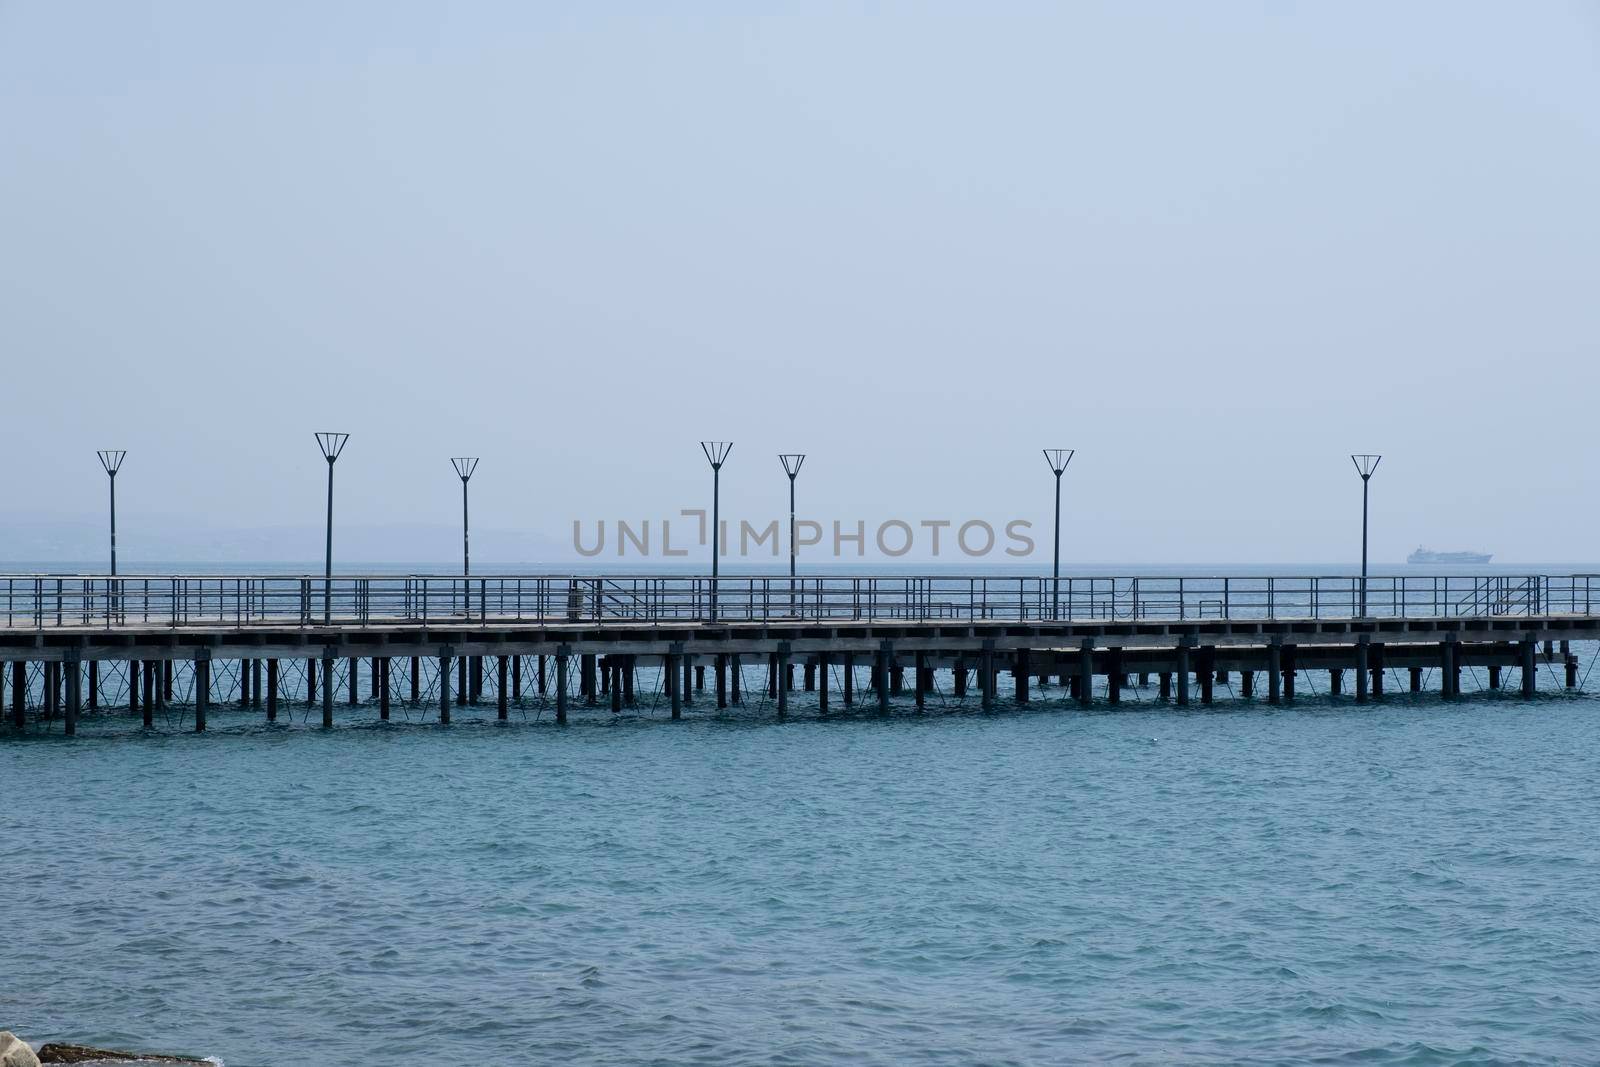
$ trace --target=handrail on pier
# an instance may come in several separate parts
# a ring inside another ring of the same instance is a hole
[[[325,595],[321,575],[156,575],[0,574],[6,628],[33,630],[54,629],[316,627],[326,615],[336,626],[417,625],[432,627],[495,623],[630,625],[711,621],[714,596],[718,621],[755,623],[954,622],[1265,620],[1437,617],[1487,618],[1563,614],[1590,616],[1600,613],[1600,575],[1430,575],[1372,576],[1366,581],[1366,616],[1360,616],[1360,579],[1350,576],[1063,576],[1058,597],[1048,576],[986,575],[720,575],[714,586],[709,576],[660,574],[348,575],[333,577]]]

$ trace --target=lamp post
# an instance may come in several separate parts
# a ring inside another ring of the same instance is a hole
[[[1075,454],[1074,449],[1042,449],[1043,454],[1053,472],[1055,479],[1053,563],[1052,576],[1052,619],[1059,619],[1059,574],[1060,550],[1061,476]]]
[[[114,577],[117,573],[116,548],[115,478],[126,455],[126,450],[99,450],[97,454],[102,465],[109,477],[110,497],[109,517],[110,521],[110,575]]]
[[[463,505],[463,578],[470,576],[468,495],[468,483],[479,461],[477,457],[456,457],[450,460],[461,481]],[[470,590],[464,582],[463,591],[463,608],[465,613],[470,615]]]
[[[795,482],[805,458],[805,454],[780,454],[779,459],[789,479],[789,538],[790,602],[791,616],[796,615],[796,569],[797,553],[796,530]]]
[[[1365,618],[1367,614],[1368,546],[1368,502],[1370,478],[1381,460],[1381,455],[1373,454],[1352,454],[1351,458],[1362,480],[1362,536],[1361,573],[1359,595],[1359,617]]]
[[[710,621],[715,622],[717,618],[718,579],[720,546],[719,529],[720,470],[733,446],[733,442],[701,441],[702,449],[713,470],[713,511],[711,531],[712,566],[709,615]]]
[[[331,622],[331,560],[334,470],[334,465],[350,436],[346,433],[316,432],[315,437],[328,465],[325,558],[324,619],[325,626]],[[331,684],[331,678],[323,680],[325,684]]]

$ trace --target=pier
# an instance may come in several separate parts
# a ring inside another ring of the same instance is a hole
[[[0,575],[0,705],[12,730],[56,727],[71,735],[85,714],[133,714],[150,728],[179,708],[184,726],[203,731],[214,707],[247,707],[274,721],[289,708],[320,710],[322,725],[333,726],[336,708],[357,707],[384,721],[399,707],[448,723],[456,707],[493,702],[499,719],[530,705],[564,723],[577,706],[623,711],[647,697],[677,720],[695,709],[737,706],[754,690],[782,717],[796,688],[813,694],[819,713],[856,705],[923,708],[930,694],[991,708],[1001,694],[1026,705],[1040,686],[1056,686],[1076,705],[1117,704],[1132,690],[1181,706],[1211,704],[1223,685],[1244,699],[1287,704],[1304,684],[1358,701],[1381,700],[1392,687],[1420,693],[1426,676],[1445,700],[1462,696],[1462,671],[1483,669],[1489,691],[1513,684],[1531,698],[1543,670],[1565,689],[1581,684],[1573,642],[1600,640],[1600,575],[1336,577],[1150,577],[531,575],[472,576],[74,575]]]

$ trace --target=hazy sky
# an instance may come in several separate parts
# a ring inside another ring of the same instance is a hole
[[[1494,551],[1501,561],[1600,559],[1600,445],[1591,418],[1600,382],[1600,4],[699,4],[0,2],[0,433],[5,475],[0,533],[31,522],[100,523],[105,487],[95,448],[131,451],[119,485],[124,544],[159,553],[167,533],[282,527],[281,559],[318,557],[324,472],[313,429],[353,434],[338,470],[341,524],[405,523],[402,558],[451,557],[460,492],[447,457],[480,454],[472,510],[502,559],[569,539],[572,519],[668,516],[710,495],[700,438],[737,442],[723,478],[725,515],[767,518],[787,508],[777,451],[806,451],[801,510],[820,519],[1033,518],[1047,541],[1051,480],[1040,447],[1078,448],[1065,480],[1068,561],[1334,561],[1359,552],[1359,483],[1346,454],[1384,452],[1374,484],[1373,558],[1396,560],[1417,543]]]

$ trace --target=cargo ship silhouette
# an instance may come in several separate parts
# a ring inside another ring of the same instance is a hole
[[[1464,551],[1442,552],[1434,551],[1420,546],[1407,557],[1407,562],[1411,564],[1486,564],[1492,559],[1491,554]]]

